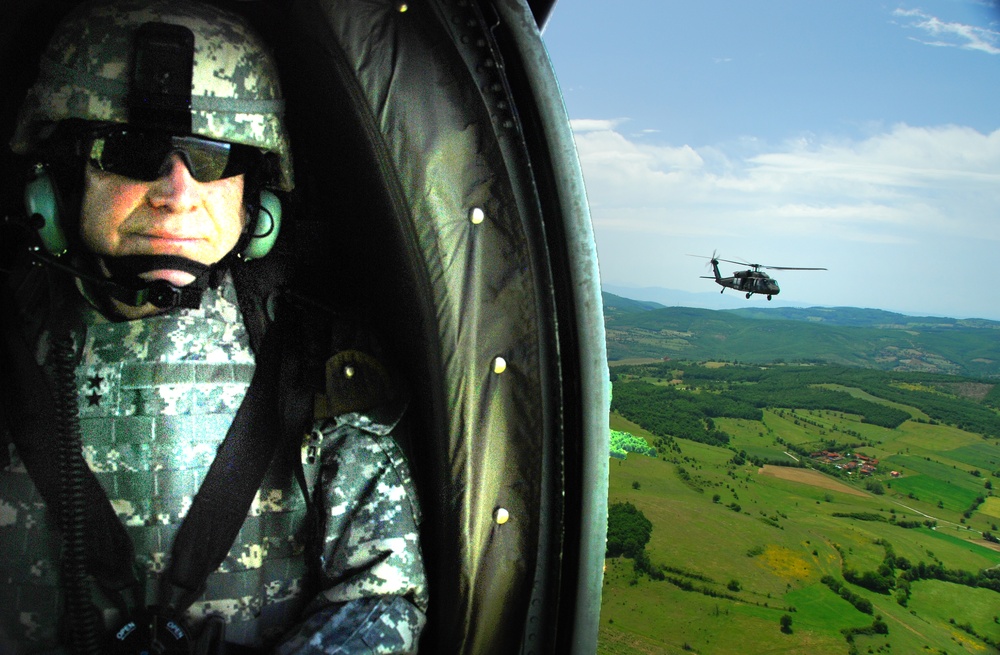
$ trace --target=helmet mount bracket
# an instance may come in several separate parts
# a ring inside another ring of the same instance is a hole
[[[194,33],[189,29],[180,25],[152,22],[141,25],[136,31],[133,44],[128,102],[129,106],[129,123],[180,134],[190,134],[192,129],[191,113],[194,52]]]

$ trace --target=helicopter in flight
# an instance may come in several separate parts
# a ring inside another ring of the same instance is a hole
[[[812,267],[793,267],[771,266],[717,258],[715,252],[709,260],[715,276],[700,276],[706,279],[714,279],[716,283],[723,287],[720,292],[724,292],[725,288],[731,288],[739,291],[743,291],[748,299],[754,294],[765,295],[769,301],[781,291],[775,279],[760,269],[779,270],[827,270],[826,268]],[[721,261],[750,267],[748,269],[734,272],[732,277],[723,277],[719,270],[719,261]]]

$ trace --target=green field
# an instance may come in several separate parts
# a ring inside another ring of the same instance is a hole
[[[610,463],[609,502],[632,502],[654,527],[646,550],[652,565],[667,573],[665,581],[635,572],[632,560],[621,557],[607,559],[598,653],[625,655],[656,653],[849,653],[851,647],[841,630],[871,626],[875,614],[885,622],[889,633],[854,637],[855,653],[998,653],[988,642],[1000,643],[1000,592],[931,579],[913,581],[906,607],[898,603],[895,591],[884,595],[844,582],[856,596],[872,602],[874,614],[863,613],[820,582],[824,575],[843,581],[844,566],[859,572],[878,570],[889,543],[897,559],[971,572],[1000,566],[1000,551],[981,537],[1000,521],[1000,501],[985,482],[999,482],[1000,443],[947,425],[911,420],[891,429],[863,423],[858,415],[823,409],[765,408],[762,420],[714,417],[714,427],[729,435],[726,447],[653,433],[613,412],[610,426],[660,444],[656,458],[633,454]],[[789,447],[809,448],[828,439],[865,441],[864,452],[882,461],[873,479],[835,478],[796,468],[767,469],[766,475],[752,460],[804,459]],[[894,521],[931,521],[934,527],[900,528]],[[790,635],[780,631],[783,614],[793,617]],[[968,517],[962,515],[979,495],[986,498]],[[885,493],[873,495],[865,487],[878,480]],[[743,452],[747,461],[734,464],[734,453]]]
[[[949,458],[975,468],[983,467],[986,473],[993,471],[1000,470],[1000,458],[992,444],[978,440],[974,442],[943,453]]]

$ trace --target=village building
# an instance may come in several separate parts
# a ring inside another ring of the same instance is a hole
[[[838,469],[847,471],[850,474],[858,470],[862,476],[866,476],[874,474],[877,470],[879,460],[861,453],[853,453],[842,454],[835,451],[824,450],[811,453],[810,456],[813,460],[824,463],[833,465]]]

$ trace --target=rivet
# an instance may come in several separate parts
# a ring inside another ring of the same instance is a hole
[[[476,207],[471,210],[470,215],[470,219],[471,223],[476,225],[480,224],[484,221],[485,217],[485,213],[480,207]]]
[[[350,379],[354,377],[356,371],[353,366],[348,365],[344,367],[343,372],[344,378]]]
[[[507,364],[506,360],[502,357],[499,356],[495,358],[493,365],[493,370],[495,374],[501,374],[506,370]]]
[[[498,525],[502,525],[506,523],[509,519],[509,513],[506,509],[501,507],[496,509],[495,514],[495,520]]]

